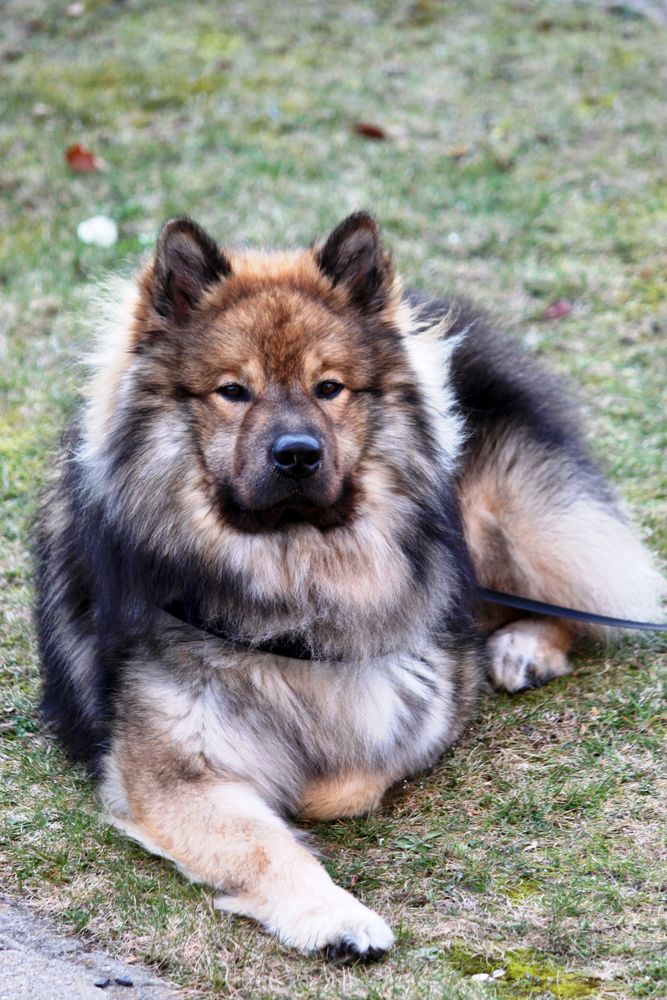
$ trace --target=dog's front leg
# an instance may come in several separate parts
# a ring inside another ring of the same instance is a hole
[[[122,777],[129,814],[126,818],[109,801],[112,822],[153,852],[172,859],[192,880],[209,884],[224,892],[216,900],[217,909],[254,918],[284,943],[305,952],[324,950],[331,958],[341,960],[375,960],[392,945],[393,935],[385,921],[332,882],[331,878],[285,823],[249,784],[199,774],[166,788],[157,773],[149,774],[136,769]],[[113,781],[110,773],[106,784],[106,800],[117,798],[118,777]]]

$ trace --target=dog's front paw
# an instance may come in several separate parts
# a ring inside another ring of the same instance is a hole
[[[494,687],[514,693],[524,689],[538,687],[557,677],[567,674],[571,668],[564,652],[558,646],[553,628],[539,621],[521,620],[500,629],[491,636],[488,642],[491,681]]]
[[[328,959],[341,963],[377,961],[394,944],[394,936],[390,928],[380,916],[359,902],[344,890],[340,890],[340,897],[331,909],[327,908],[321,913],[319,921],[318,942],[307,950],[322,950]]]
[[[248,896],[220,896],[215,901],[216,909],[252,917],[260,922],[269,932],[273,933],[285,944],[306,953],[321,951],[330,959],[337,962],[376,961],[390,948],[394,940],[393,933],[383,919],[344,890],[335,886],[325,895],[308,899],[298,895],[271,904]]]

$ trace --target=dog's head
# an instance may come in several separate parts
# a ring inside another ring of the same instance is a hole
[[[182,402],[199,458],[226,520],[241,530],[259,531],[307,522],[324,529],[344,523],[352,516],[362,487],[359,472],[372,430],[374,402],[390,385],[405,384],[408,375],[395,326],[401,291],[374,218],[359,212],[343,221],[323,243],[294,254],[224,253],[198,225],[187,219],[172,219],[161,230],[154,260],[143,279],[141,316],[134,350],[144,354],[152,379]]]
[[[297,632],[323,655],[379,651],[435,615],[431,602],[446,600],[447,547],[453,543],[452,475],[461,427],[447,389],[450,345],[439,319],[421,321],[409,312],[374,218],[361,212],[346,219],[322,242],[294,253],[222,250],[198,225],[187,219],[171,220],[162,229],[154,256],[132,286],[129,299],[101,339],[76,450],[90,503],[113,528],[114,546],[122,542],[125,562],[153,582],[152,601],[164,602],[196,589],[198,602],[212,617],[230,619],[256,640]]]

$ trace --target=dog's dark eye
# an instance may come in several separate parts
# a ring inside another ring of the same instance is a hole
[[[341,383],[333,380],[326,380],[321,382],[316,386],[315,393],[319,398],[330,399],[338,395],[344,387]]]
[[[233,401],[246,401],[250,399],[250,393],[245,387],[237,383],[229,383],[219,387],[216,391],[219,395],[228,400]]]

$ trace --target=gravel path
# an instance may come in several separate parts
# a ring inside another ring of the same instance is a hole
[[[46,920],[34,914],[29,908],[7,900],[0,900],[0,1000],[175,1000],[183,994],[158,979],[149,970],[135,965],[126,965],[101,951],[95,950],[79,939],[58,934]]]

